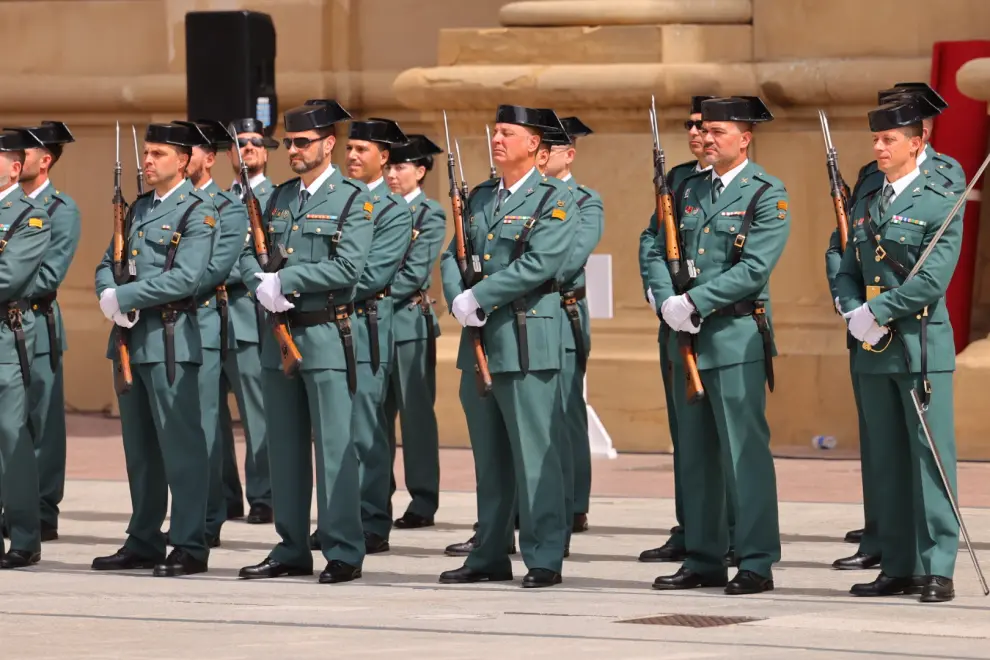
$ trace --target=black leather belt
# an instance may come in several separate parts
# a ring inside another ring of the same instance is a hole
[[[519,354],[520,371],[525,375],[529,370],[528,341],[528,335],[526,323],[527,308],[525,304],[525,297],[512,301],[512,305],[517,331],[517,343]],[[531,291],[529,295],[546,295],[557,292],[559,288],[558,282],[554,279],[550,279]]]
[[[30,365],[26,345],[26,337],[23,327],[23,313],[31,310],[31,303],[26,300],[12,300],[2,303],[6,308],[6,317],[4,321],[14,334],[15,342],[23,383],[26,389],[30,384]]]
[[[61,351],[60,343],[58,343],[54,304],[57,297],[57,291],[44,296],[40,296],[29,300],[32,309],[38,313],[44,315],[45,319],[50,348],[49,355],[50,367],[53,373],[56,371],[60,361]]]
[[[578,302],[586,298],[586,287],[577,287],[573,289],[561,291],[561,307],[565,310],[571,329],[575,344],[577,361],[582,372],[586,372],[587,364],[587,355],[581,323]]]
[[[774,391],[774,377],[772,357],[772,336],[769,323],[766,314],[765,301],[756,300],[754,301],[740,301],[719,309],[713,316],[730,317],[737,317],[752,316],[755,321],[763,343],[765,368],[767,381],[770,392]]]
[[[148,310],[160,312],[165,332],[165,354],[167,382],[171,387],[174,383],[175,370],[174,327],[180,313],[187,313],[195,316],[197,311],[197,304],[195,298],[186,298],[176,301],[151,307]]]
[[[359,315],[366,315],[368,324],[371,361],[372,370],[376,375],[380,367],[379,329],[378,324],[378,301],[382,300],[386,297],[390,295],[390,287],[387,287],[366,300],[358,301],[355,305],[355,309]]]
[[[337,326],[344,351],[348,386],[352,396],[356,391],[356,362],[351,325],[351,318],[355,308],[355,304],[349,303],[348,304],[336,305],[321,310],[307,311],[289,310],[285,313],[290,326],[305,328],[333,322]]]

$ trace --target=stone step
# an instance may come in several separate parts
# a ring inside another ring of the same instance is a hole
[[[748,25],[678,25],[611,26],[599,27],[522,27],[483,29],[449,29],[441,31],[438,48],[438,66],[473,65],[522,65],[540,62],[551,64],[640,63],[696,63],[700,62],[737,63],[753,61],[752,27]]]
[[[753,14],[753,3],[749,0],[532,0],[509,3],[502,7],[499,18],[502,25],[509,26],[619,25],[673,24],[692,23],[725,24],[746,24],[751,22]]]

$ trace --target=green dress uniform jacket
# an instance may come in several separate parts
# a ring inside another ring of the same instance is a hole
[[[64,493],[66,452],[66,436],[62,355],[68,349],[60,308],[55,298],[59,287],[64,280],[78,246],[81,234],[80,212],[73,199],[49,183],[36,199],[46,208],[51,219],[51,243],[43,259],[32,289],[32,308],[36,315],[34,330],[36,359],[32,362],[31,379],[28,396],[32,431],[35,437],[35,452],[38,472],[42,523],[53,528],[58,526],[58,508]]]
[[[401,426],[405,483],[411,498],[407,511],[432,520],[439,504],[439,481],[440,477],[438,427],[434,407],[436,396],[436,339],[440,334],[440,328],[428,294],[433,268],[443,247],[446,225],[445,211],[437,201],[428,199],[422,191],[408,203],[414,220],[411,242],[391,285],[391,296],[394,302],[392,322],[394,353],[384,407],[384,413],[393,469],[389,492],[395,492],[394,465],[396,446],[396,416]]]
[[[229,304],[229,331],[230,347],[222,370],[219,409],[220,431],[223,444],[223,472],[224,494],[229,508],[242,511],[245,495],[249,505],[262,504],[271,507],[271,487],[262,391],[260,348],[260,332],[264,332],[264,310],[258,305],[239,268],[236,263],[226,282]],[[245,484],[242,488],[238,471],[231,414],[228,402],[230,391],[234,392],[246,440],[245,467]],[[276,186],[266,177],[251,189],[263,212]],[[251,242],[250,232],[246,230],[244,238],[245,246]]]
[[[477,545],[466,560],[467,567],[484,572],[511,572],[509,552],[517,496],[520,519],[520,547],[526,566],[560,572],[570,521],[566,521],[561,459],[554,424],[556,416],[546,414],[560,407],[558,378],[563,360],[560,298],[555,281],[570,254],[576,233],[570,228],[579,216],[578,206],[564,182],[541,176],[534,168],[514,194],[509,195],[495,212],[498,181],[486,181],[472,190],[465,215],[467,239],[474,253],[482,256],[483,279],[471,288],[487,320],[482,333],[492,379],[492,391],[482,399],[476,389],[474,352],[469,332],[463,331],[456,365],[462,372],[460,396],[464,408],[475,461],[479,521]],[[452,241],[440,260],[444,292],[449,305],[464,289]],[[525,320],[528,373],[522,369],[516,309]],[[519,245],[525,248],[520,257],[513,259]]]
[[[281,244],[289,256],[279,273],[282,293],[296,306],[286,314],[293,339],[303,358],[299,373],[288,379],[282,371],[279,349],[271,334],[261,341],[266,425],[271,432],[269,449],[275,524],[281,541],[269,555],[276,561],[303,569],[312,569],[313,559],[309,544],[310,507],[313,495],[313,454],[315,445],[318,534],[324,558],[361,568],[365,552],[360,506],[360,484],[358,455],[350,428],[352,397],[348,387],[348,362],[343,341],[351,341],[353,295],[370,248],[372,235],[371,200],[365,184],[346,178],[336,168],[314,193],[300,206],[301,181],[295,178],[277,187],[263,217],[273,255]],[[245,281],[254,292],[260,282],[253,275],[262,272],[251,242],[243,250],[239,264]],[[339,307],[340,322],[335,322],[334,309]]]
[[[909,394],[913,388],[924,396],[927,379],[931,396],[926,416],[952,488],[956,489],[956,456],[954,435],[952,373],[956,367],[953,333],[944,297],[961,250],[963,206],[917,275],[907,283],[892,260],[908,271],[912,269],[955,203],[957,195],[920,173],[890,204],[884,215],[879,215],[879,193],[859,199],[851,215],[854,228],[835,281],[841,307],[846,313],[866,303],[879,324],[891,330],[871,351],[857,344],[852,369],[860,381],[860,396],[869,439],[868,450],[873,465],[885,467],[872,473],[879,482],[875,489],[882,571],[891,577],[936,576],[952,578],[958,546],[958,526]],[[867,228],[880,239],[878,247]],[[882,247],[887,257],[882,259],[877,248]]]
[[[565,517],[570,522],[576,513],[587,514],[589,506],[591,483],[591,456],[588,432],[587,406],[584,396],[584,382],[587,361],[591,348],[590,320],[585,285],[585,267],[589,257],[601,239],[604,229],[604,211],[601,196],[595,191],[572,180],[565,182],[576,201],[579,211],[579,221],[571,229],[577,233],[574,244],[561,273],[561,340],[565,349],[563,366],[560,374],[561,404],[557,426],[561,435],[559,451],[562,460],[565,486]]]
[[[156,561],[165,557],[166,540],[161,528],[165,518],[169,489],[172,494],[169,543],[200,561],[206,561],[209,553],[204,535],[210,473],[206,438],[202,425],[199,373],[204,356],[194,297],[211,258],[217,214],[209,194],[195,190],[187,179],[155,207],[153,191],[135,199],[126,237],[128,263],[133,265],[134,280],[118,286],[113,279],[112,242],[96,270],[96,297],[113,287],[122,313],[139,312],[137,324],[127,331],[133,375],[132,389],[118,398],[132,509],[125,548],[142,557]],[[174,381],[169,384],[166,360],[166,316],[172,314],[176,310],[174,329]],[[170,245],[179,238],[171,269],[163,273]],[[106,356],[115,361],[114,338],[120,327],[113,327]]]
[[[781,181],[750,160],[713,202],[711,170],[689,178],[678,206],[684,256],[694,259],[699,274],[687,292],[703,322],[694,344],[706,396],[702,402],[688,406],[684,387],[674,388],[681,459],[685,544],[688,556],[684,566],[702,575],[725,575],[723,559],[732,541],[740,568],[770,578],[772,565],[781,558],[775,475],[765,412],[769,359],[777,353],[772,337],[769,279],[789,236],[787,193]],[[649,262],[650,282],[659,312],[663,302],[675,294],[666,261],[664,233],[659,233]],[[725,506],[726,487],[737,503],[733,539],[728,539]],[[674,359],[673,374],[681,370],[673,332],[667,349]]]
[[[243,237],[246,233],[248,224],[246,208],[235,194],[223,191],[212,181],[201,190],[209,195],[216,211],[217,222],[211,259],[197,289],[195,296],[198,304],[197,315],[203,346],[203,363],[199,371],[200,395],[203,432],[207,438],[210,467],[209,498],[206,533],[209,540],[219,538],[220,529],[226,518],[226,502],[223,486],[223,472],[224,456],[219,414],[223,353],[231,350],[229,304],[226,315],[221,315],[217,287],[224,286],[243,249]],[[221,330],[222,324],[227,324],[227,346],[222,350],[223,337]]]
[[[19,351],[14,329],[5,313],[5,322],[0,322],[0,407],[4,412],[0,422],[0,477],[2,489],[0,496],[11,541],[10,549],[34,553],[40,551],[40,533],[38,468],[32,435],[28,428],[30,422],[28,393],[24,380],[26,374],[29,378],[35,353],[36,325],[44,325],[44,319],[39,319],[26,300],[33,292],[44,256],[51,243],[52,225],[43,205],[25,195],[19,186],[0,200],[0,236],[8,242],[0,253],[0,299],[8,309],[12,302],[20,308],[24,341]]]
[[[370,194],[372,195],[374,232],[370,251],[355,293],[356,308],[355,343],[357,349],[358,383],[353,405],[352,429],[361,467],[361,502],[364,531],[387,540],[392,526],[390,498],[391,460],[384,406],[389,371],[393,357],[393,341],[392,328],[393,300],[389,287],[411,240],[413,220],[409,207],[402,196],[390,192],[383,180]]]

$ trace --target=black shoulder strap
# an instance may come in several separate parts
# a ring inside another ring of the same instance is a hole
[[[394,207],[398,204],[393,200],[389,200],[389,204],[386,205],[379,213],[374,216],[374,224],[377,225],[379,218],[383,216]]]
[[[399,264],[398,270],[401,270],[405,264],[421,232],[422,225],[429,208],[424,204],[422,209],[414,225],[410,242]]]
[[[510,262],[520,258],[524,253],[528,236],[536,224],[546,203],[556,190],[551,187],[544,196],[540,202],[534,214],[525,224],[516,242]]]
[[[188,224],[189,219],[192,213],[202,200],[196,199],[187,209],[180,220],[175,232],[174,232],[167,250],[165,262],[161,273],[167,272],[172,268],[177,250],[183,234]]]
[[[577,205],[580,209],[592,196],[591,193],[583,190],[582,189],[583,197],[577,201]]]
[[[222,212],[226,207],[230,205],[231,201],[230,199],[224,198],[220,205],[216,206],[218,213],[222,213]]]
[[[16,230],[26,217],[32,213],[35,209],[30,206],[22,212],[9,227],[0,240],[0,254],[1,256],[10,239]]]
[[[337,246],[342,236],[342,229],[350,209],[355,199],[361,191],[357,188],[351,195],[346,202],[338,219],[336,231],[331,239],[332,245],[330,252],[331,257],[335,254]]]
[[[757,203],[762,196],[772,185],[771,183],[764,183],[757,191],[751,199],[746,211],[744,217],[740,231],[735,240],[733,245],[734,249],[732,259],[732,265],[738,264],[742,257],[744,246],[750,229],[755,216],[755,211]]]
[[[51,205],[48,207],[47,211],[50,218],[58,206],[64,204],[63,200],[59,198],[55,198]]]
[[[872,243],[875,244],[875,255],[882,261],[888,264],[893,271],[901,277],[906,279],[910,271],[902,264],[893,258],[882,248],[881,243],[882,239],[870,215],[869,210],[873,200],[877,193],[873,193],[867,198],[863,225],[866,233]]]

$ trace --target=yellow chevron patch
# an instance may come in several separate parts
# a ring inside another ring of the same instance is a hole
[[[563,221],[566,219],[566,211],[558,208],[553,210],[550,217]]]
[[[363,208],[366,213],[370,213],[374,210],[374,206],[372,202],[365,202],[363,206]]]
[[[215,227],[216,221],[214,217],[210,216],[206,216],[203,222],[212,228],[214,228]]]
[[[39,228],[43,228],[43,222],[41,218],[30,218],[28,221],[28,225],[32,227]]]
[[[786,211],[788,207],[788,205],[786,201],[781,200],[777,202],[777,209],[782,211]]]

